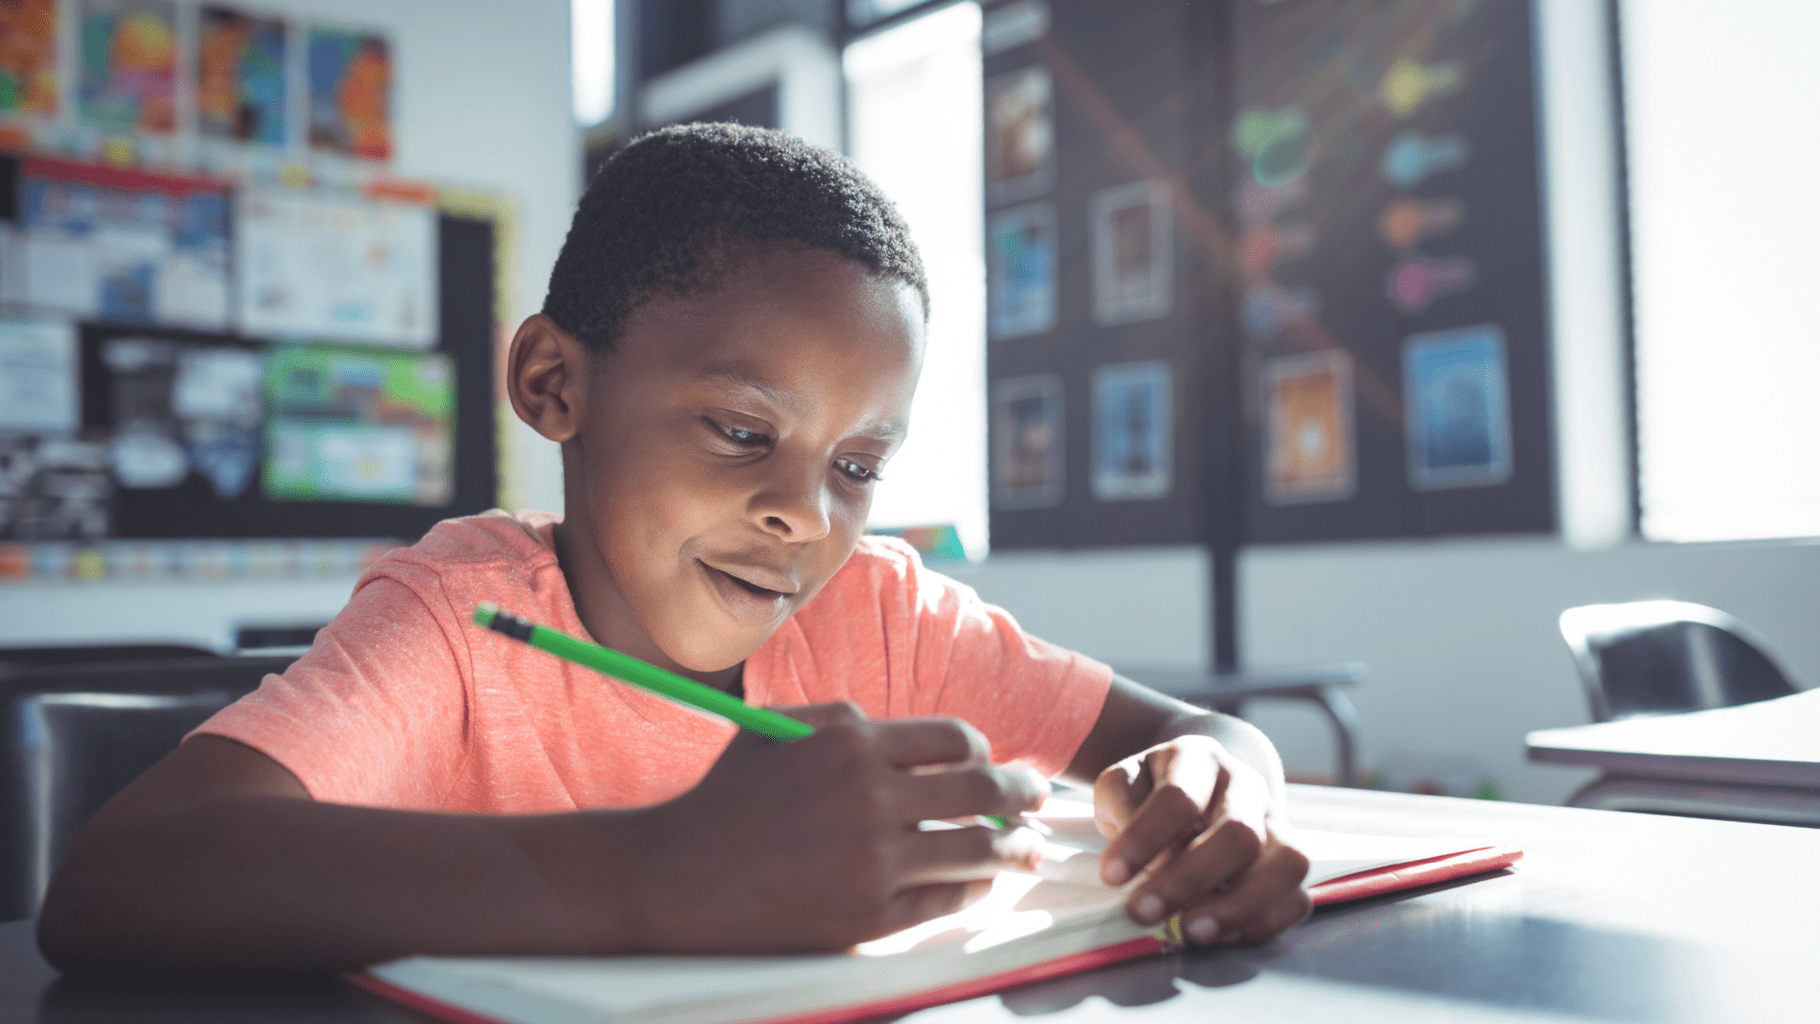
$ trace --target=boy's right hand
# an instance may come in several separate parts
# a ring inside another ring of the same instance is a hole
[[[984,737],[967,723],[946,717],[871,722],[851,703],[795,708],[785,712],[815,726],[816,735],[783,744],[743,733],[736,737],[700,784],[682,797],[651,810],[656,828],[636,896],[641,927],[653,950],[736,950],[746,952],[844,948],[956,910],[986,891],[995,872],[1031,856],[984,825],[922,832],[922,820],[1012,815],[1035,809],[1049,793],[1048,782],[1034,772],[994,766]]]

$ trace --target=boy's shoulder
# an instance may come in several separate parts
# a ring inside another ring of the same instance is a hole
[[[908,605],[938,603],[947,595],[972,597],[971,588],[925,566],[916,550],[900,538],[881,535],[865,535],[860,538],[848,560],[826,586],[823,593],[839,595],[835,600],[843,602],[852,601],[869,604],[875,601],[902,602]]]
[[[369,569],[369,575],[393,575],[408,568],[443,574],[467,570],[480,571],[508,567],[516,571],[535,570],[545,562],[555,565],[553,529],[561,516],[535,511],[508,512],[496,508],[483,513],[439,522],[415,544],[390,551]]]

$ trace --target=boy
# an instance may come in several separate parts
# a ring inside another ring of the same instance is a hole
[[[860,538],[874,485],[902,438],[920,364],[927,296],[920,260],[894,207],[845,160],[778,133],[716,124],[663,130],[627,146],[590,184],[554,271],[545,311],[522,324],[508,357],[507,390],[517,415],[563,448],[565,516],[491,514],[446,522],[376,565],[306,657],[206,725],[96,815],[53,882],[39,925],[45,954],[65,970],[138,968],[228,970],[347,969],[411,953],[537,954],[707,950],[747,952],[838,948],[954,910],[1027,853],[986,827],[921,832],[919,821],[1020,813],[1040,803],[1052,773],[1094,784],[1098,820],[1112,840],[1100,868],[1114,885],[1150,868],[1131,893],[1130,913],[1148,923],[1178,914],[1193,942],[1264,942],[1306,914],[1305,859],[1281,836],[1282,773],[1271,746],[1251,727],[1147,692],[1087,658],[1043,644],[894,542]],[[475,627],[466,618],[481,599],[812,722],[818,733],[790,744],[762,741]]]

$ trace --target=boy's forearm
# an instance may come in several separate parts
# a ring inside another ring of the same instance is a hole
[[[542,816],[449,815],[378,810],[271,797],[223,796],[111,822],[84,836],[52,887],[40,923],[41,943],[50,959],[65,970],[348,970],[410,953],[558,954],[634,949],[639,931],[633,888],[613,881],[638,877],[635,811]]]

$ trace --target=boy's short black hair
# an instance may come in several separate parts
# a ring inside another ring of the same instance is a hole
[[[542,312],[595,351],[612,351],[632,310],[660,292],[681,296],[713,285],[720,257],[744,243],[792,242],[845,255],[877,275],[915,287],[927,316],[929,300],[924,268],[907,226],[891,201],[845,157],[779,131],[729,124],[690,124],[659,129],[632,141],[604,164],[587,187],[554,268]]]

